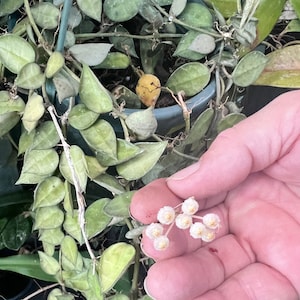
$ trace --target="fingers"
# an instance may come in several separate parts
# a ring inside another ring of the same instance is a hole
[[[262,170],[271,165],[281,157],[288,153],[295,142],[299,138],[300,130],[300,123],[298,122],[300,110],[300,91],[294,91],[282,95],[258,112],[250,117],[241,122],[234,127],[223,132],[219,135],[206,153],[201,158],[199,162],[175,174],[167,181],[170,189],[177,195],[182,198],[192,195],[199,199],[226,192],[242,182],[250,173]]]
[[[295,300],[300,298],[299,296],[286,277],[266,265],[257,263],[248,266],[232,276],[214,290],[211,290],[199,297],[197,297],[193,300],[221,300],[244,299],[242,300],[265,299]]]
[[[250,257],[244,250],[232,235],[228,235],[216,240],[202,248],[190,254],[158,262],[150,268],[145,283],[146,289],[150,296],[158,300],[163,300],[167,299],[178,300],[194,299],[198,296],[218,286],[227,278],[233,274],[249,265],[254,260],[254,256]]]

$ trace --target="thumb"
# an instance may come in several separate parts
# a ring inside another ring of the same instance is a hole
[[[206,153],[202,156],[198,162],[176,173],[167,180],[167,184],[171,191],[181,198],[185,198],[192,195],[199,199],[220,194],[228,191],[236,186],[246,179],[249,174],[265,169],[287,153],[295,142],[299,138],[300,130],[299,114],[300,112],[300,91],[292,91],[284,94],[278,97],[260,111],[237,124],[237,125],[220,133]]]

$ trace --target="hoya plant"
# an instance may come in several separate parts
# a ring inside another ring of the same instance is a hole
[[[170,175],[198,159],[218,133],[246,117],[241,112],[241,89],[253,84],[271,84],[283,86],[288,83],[286,70],[294,67],[288,58],[300,59],[295,54],[299,46],[294,45],[273,51],[268,55],[256,48],[264,41],[278,21],[286,0],[228,1],[225,7],[223,1],[143,0],[36,1],[19,0],[0,2],[0,12],[2,32],[0,39],[1,86],[0,97],[0,145],[1,149],[0,170],[1,181],[0,194],[0,248],[19,250],[32,237],[36,238],[31,254],[0,259],[0,269],[9,269],[40,279],[57,282],[59,286],[49,293],[48,299],[75,299],[77,292],[87,299],[149,299],[143,289],[143,277],[152,261],[142,253],[139,243],[144,224],[139,224],[130,217],[129,206],[135,190],[154,179]],[[169,107],[175,104],[181,107],[184,124],[165,137],[159,134],[154,111],[159,106]],[[210,83],[214,88],[210,106],[193,120],[185,100],[199,93]],[[217,216],[207,216],[196,229],[209,229],[209,237],[214,237],[214,230],[219,226]],[[284,27],[278,38],[298,28],[299,21],[297,17]],[[299,72],[288,73],[289,84],[299,85]],[[291,1],[297,14],[300,10],[297,1]],[[156,224],[155,232],[162,230],[161,224]],[[129,114],[127,108],[138,109]]]

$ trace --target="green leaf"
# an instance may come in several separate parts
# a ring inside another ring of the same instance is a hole
[[[99,22],[101,20],[102,8],[102,1],[96,0],[77,0],[77,3],[79,7],[84,13],[85,14],[91,18]]]
[[[85,192],[87,181],[87,171],[86,173],[87,165],[85,159],[85,155],[81,148],[80,147],[76,145],[72,145],[69,150],[70,152],[70,158],[81,189]],[[59,165],[59,169],[64,178],[74,185],[74,182],[72,173],[65,151],[61,154]]]
[[[299,58],[300,45],[293,45],[279,49],[267,55],[268,61],[263,71],[258,78],[255,83],[257,85],[266,85],[279,87],[290,88],[300,88],[300,56]]]
[[[136,57],[138,57],[136,52],[135,50],[135,46],[134,41],[132,38],[120,36],[112,36],[108,38],[110,39],[109,40],[114,46],[117,50],[127,53],[131,56]],[[129,34],[129,32],[120,24],[118,24],[113,30],[114,33],[127,34]]]
[[[129,209],[129,208],[134,191],[129,191],[116,196],[116,197],[107,203],[104,208],[104,212],[108,215],[112,217],[119,217],[126,218],[130,216]]]
[[[6,134],[19,122],[20,118],[19,114],[16,112],[7,112],[9,113],[0,114],[0,137],[4,136]]]
[[[60,15],[60,11],[56,6],[51,3],[47,2],[41,2],[35,6],[31,8],[31,12],[35,21],[38,25],[44,29],[55,29],[59,24]]]
[[[113,45],[112,44],[104,43],[85,43],[83,44],[76,44],[73,46],[69,48],[69,52],[80,62],[89,66],[96,66],[103,62],[104,60],[107,56],[110,50]]]
[[[59,102],[61,103],[63,100],[69,97],[73,97],[77,95],[79,90],[79,83],[75,80],[67,73],[65,71],[61,70],[60,72],[54,75],[53,79],[52,79],[55,86]]]
[[[154,114],[152,105],[146,109],[137,111],[130,114],[125,120],[125,122],[128,127],[136,136],[139,140],[145,140],[151,137],[155,132],[157,128],[158,124]]]
[[[246,117],[244,114],[240,113],[232,113],[225,116],[225,117],[221,119],[217,126],[217,129],[218,133],[219,133],[224,130],[232,127],[239,122],[245,119]]]
[[[84,65],[80,81],[79,93],[81,101],[91,110],[95,112],[100,114],[102,113],[106,113],[111,111],[113,107],[111,98],[108,92],[99,81],[91,69],[86,65]]]
[[[15,81],[15,83],[18,87],[26,89],[37,89],[41,87],[44,84],[45,80],[45,75],[42,73],[39,65],[35,63],[28,63],[21,69]]]
[[[26,153],[24,157],[24,164],[22,169],[21,174],[16,184],[34,184],[40,182],[49,176],[51,176],[56,169],[59,163],[59,159],[58,155],[55,150],[51,149],[46,150],[32,150]]]
[[[52,206],[48,207],[42,207],[37,209],[35,215],[35,217],[34,230],[39,229],[51,229],[56,228],[61,226],[64,220],[64,214],[62,210],[57,206]]]
[[[225,18],[233,16],[237,11],[237,1],[235,0],[206,0],[204,1],[214,5],[216,8]]]
[[[174,56],[178,56],[192,60],[199,60],[204,57],[204,54],[191,50],[190,47],[193,42],[197,37],[199,34],[199,32],[191,30],[190,30],[184,34],[184,35],[180,40],[178,44],[174,53],[173,54]]]
[[[88,176],[90,179],[94,179],[95,178],[101,174],[102,174],[106,171],[107,167],[103,167],[98,161],[96,158],[97,157],[89,156],[85,156],[86,161],[87,165],[87,172]]]
[[[83,130],[86,129],[96,122],[99,116],[99,113],[97,113],[87,108],[83,103],[79,103],[72,108],[69,115],[68,119],[71,126],[79,130]]]
[[[186,96],[192,96],[198,93],[209,83],[210,77],[210,72],[208,68],[203,64],[196,62],[191,62],[183,65],[178,68],[172,73],[167,82],[166,85],[169,89],[170,88],[175,94],[183,90]]]
[[[45,180],[38,184],[35,190],[34,197],[33,210],[37,209],[37,208],[50,206],[58,204],[64,199],[65,193],[64,183],[62,182],[60,178],[53,176],[45,179]]]
[[[58,262],[55,258],[48,255],[41,251],[38,251],[38,256],[39,254],[41,268],[48,274],[50,275],[54,275],[60,270],[60,266]]]
[[[117,141],[115,133],[113,128],[107,121],[100,119],[94,124],[90,127],[84,130],[80,131],[80,132],[84,139],[90,147],[96,151],[97,158],[102,166],[114,165],[117,161]]]
[[[58,228],[47,229],[43,229],[39,230],[39,240],[45,243],[45,242],[47,243],[55,246],[60,245],[62,241],[65,236],[60,227],[56,227]]]
[[[169,14],[172,15],[177,16],[181,14],[185,8],[186,4],[187,4],[187,0],[173,0],[170,10]]]
[[[31,146],[33,142],[35,135],[35,129],[30,132],[30,133],[22,127],[22,131],[21,135],[19,139],[18,151],[18,155],[19,155],[23,153],[28,150]]]
[[[2,114],[10,112],[20,112],[24,111],[25,105],[25,103],[22,98],[17,95],[16,97],[11,97],[10,93],[7,91],[2,90],[1,92],[0,90],[0,114]]]
[[[156,163],[164,151],[167,145],[166,141],[162,142],[152,142],[136,143],[137,146],[144,150],[143,152],[132,159],[124,163],[117,165],[118,174],[125,178],[127,180],[134,180],[139,179],[144,176],[148,172],[149,172]]]
[[[0,17],[13,13],[19,9],[23,3],[24,0],[17,0],[11,1],[1,0],[0,3]]]
[[[92,204],[88,206],[85,213],[86,227],[85,225],[86,232],[88,239],[89,239],[95,236],[104,230],[109,223],[111,219],[111,217],[106,214],[105,214],[103,209],[105,205],[111,200],[107,198],[103,198],[93,202]]]
[[[100,186],[115,194],[119,194],[124,192],[125,191],[124,188],[115,177],[107,174],[101,174],[92,180]]]
[[[78,220],[78,210],[74,210],[73,213],[67,213],[65,216],[65,221],[63,225],[64,230],[71,236],[77,240],[80,245],[82,245],[84,241],[83,238]]]
[[[30,277],[49,282],[55,282],[55,281],[54,277],[44,272],[41,268],[39,259],[38,255],[34,254],[25,254],[27,255],[21,254],[23,255],[19,255],[9,256],[4,258],[0,258],[0,269],[3,270],[7,270],[19,273]]]
[[[30,219],[22,214],[21,214],[9,220],[1,234],[2,240],[5,246],[9,249],[17,251],[25,242],[29,237],[31,233],[32,229],[32,224],[31,219]]]
[[[142,0],[131,0],[129,5],[128,0],[105,0],[103,10],[104,8],[104,12],[110,20],[117,22],[121,22],[129,20],[135,16],[138,13],[139,9],[140,4],[141,6]]]
[[[77,244],[73,238],[69,236],[65,236],[61,244],[61,250],[60,248],[61,254],[67,261],[75,267],[77,262],[78,254]]]
[[[245,87],[250,85],[254,83],[258,78],[266,65],[268,61],[268,58],[262,53],[258,51],[252,51],[244,56],[239,62],[235,68],[232,74],[232,79],[234,83],[238,86]]]
[[[65,61],[64,57],[61,52],[55,51],[50,55],[50,56],[47,62],[47,63],[45,71],[45,75],[47,78],[51,78],[60,71],[63,67],[65,63]]]
[[[25,129],[29,132],[33,130],[37,125],[39,120],[43,116],[45,109],[43,101],[43,97],[37,94],[38,93],[33,93],[31,96],[30,95],[26,104],[22,119],[23,124]]]
[[[32,143],[32,149],[40,150],[47,149],[54,147],[59,143],[60,139],[54,124],[53,121],[46,121],[40,124],[40,126],[36,128],[36,130]]]
[[[129,67],[131,62],[129,57],[128,56],[128,55],[118,52],[111,52],[113,53],[108,53],[106,57],[100,64],[95,66],[94,69],[125,69]]]
[[[0,37],[0,61],[7,69],[13,73],[18,74],[21,70],[26,64],[31,63],[35,61],[35,52],[31,45],[24,39],[16,35],[10,34],[6,34],[1,36]]]
[[[141,153],[143,150],[134,144],[122,139],[117,139],[117,150],[118,164],[125,162]]]
[[[100,261],[97,267],[97,269],[102,287],[104,293],[110,290],[126,270],[132,261],[134,257],[135,253],[135,248],[131,245],[121,242],[112,245],[104,251],[100,258]]]
[[[295,0],[290,0],[290,2],[292,5],[292,6],[298,17],[299,19],[300,17],[300,5],[299,1]]]
[[[178,19],[183,22],[191,26],[199,28],[202,27],[212,27],[213,23],[212,15],[207,7],[200,3],[189,2],[186,6],[182,13],[179,15]]]

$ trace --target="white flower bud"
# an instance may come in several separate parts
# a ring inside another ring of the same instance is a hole
[[[206,242],[210,242],[215,239],[216,236],[215,231],[210,229],[206,228],[203,232],[201,237],[202,241]]]
[[[175,222],[177,227],[181,229],[185,229],[189,228],[192,224],[192,216],[187,214],[180,214],[176,217]]]
[[[202,220],[204,225],[208,228],[211,229],[218,229],[220,226],[220,219],[218,215],[213,213],[209,213],[209,214],[204,215]]]
[[[205,225],[203,223],[199,222],[195,222],[195,223],[191,225],[190,230],[190,234],[193,238],[197,239],[202,238],[203,232],[207,229]]]
[[[183,213],[190,215],[194,215],[198,210],[199,209],[199,205],[197,201],[193,198],[195,197],[190,197],[184,201],[182,205],[182,209]]]
[[[157,215],[157,218],[160,223],[165,225],[169,225],[169,224],[173,223],[173,222],[175,218],[175,212],[174,208],[173,208],[169,206],[163,206],[159,211]]]
[[[157,250],[161,250],[159,251],[167,249],[169,245],[169,240],[167,236],[163,235],[155,239],[154,240],[154,248]]]
[[[163,235],[163,230],[164,230],[162,225],[158,223],[152,223],[146,227],[145,234],[151,239],[155,239]]]

